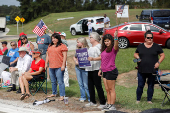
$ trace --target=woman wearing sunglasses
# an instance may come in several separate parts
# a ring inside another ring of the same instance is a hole
[[[44,51],[38,49],[34,49],[34,52],[33,50],[32,54],[34,58],[34,60],[33,60],[30,68],[28,72],[26,72],[21,76],[19,78],[19,82],[22,94],[21,95],[20,99],[22,100],[29,97],[30,96],[29,85],[28,81],[29,81],[34,78],[46,77],[45,76],[45,61],[40,57],[42,52]],[[25,91],[26,88],[26,93]]]
[[[145,42],[139,45],[136,50],[134,54],[134,56],[137,60],[138,58],[138,85],[136,93],[137,95],[137,99],[136,103],[138,104],[140,102],[143,91],[144,86],[146,81],[146,78],[148,78],[147,81],[148,86],[147,95],[147,102],[150,104],[152,104],[152,99],[154,90],[154,86],[155,76],[152,74],[156,74],[156,73],[158,70],[160,63],[164,60],[165,56],[163,51],[161,47],[157,44],[153,42],[154,38],[153,35],[149,29],[145,34]],[[157,57],[160,56],[160,58]]]
[[[22,35],[21,38],[21,47],[25,47],[29,53],[30,56],[32,56],[32,51],[34,50],[34,46],[31,42],[30,40],[29,42],[26,35]]]

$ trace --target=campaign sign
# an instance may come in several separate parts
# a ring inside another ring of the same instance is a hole
[[[89,67],[91,66],[90,61],[88,59],[88,55],[87,48],[82,48],[80,49],[76,49],[76,52],[79,65],[80,68]]]

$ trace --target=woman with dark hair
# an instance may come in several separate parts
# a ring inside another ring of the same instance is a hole
[[[47,97],[53,97],[57,96],[57,86],[56,82],[57,80],[59,85],[60,99],[58,99],[62,101],[64,100],[65,92],[65,88],[64,81],[63,76],[64,78],[64,72],[66,64],[67,52],[68,51],[67,46],[62,43],[60,35],[61,34],[55,33],[52,35],[52,39],[51,46],[50,44],[47,51],[46,62],[46,68],[47,66],[48,61],[49,63],[49,70],[50,76],[52,87],[52,94],[49,96]]]
[[[136,103],[138,104],[140,102],[143,91],[144,86],[146,81],[146,78],[148,78],[147,81],[148,85],[147,96],[147,102],[151,104],[152,104],[151,100],[152,100],[154,90],[154,86],[155,76],[152,74],[155,74],[159,67],[160,63],[164,60],[165,56],[161,47],[157,44],[153,42],[153,35],[150,30],[146,32],[144,36],[145,36],[145,42],[141,44],[139,44],[134,54],[134,56],[137,60],[138,58],[138,85],[136,93],[137,95],[137,99]],[[158,57],[158,56],[160,56],[159,60]]]
[[[22,35],[21,38],[21,47],[25,47],[29,53],[29,55],[33,56],[32,55],[32,51],[34,50],[34,46],[31,42],[30,40],[29,42],[26,35]]]
[[[98,73],[98,76],[101,76],[101,72],[103,72],[103,80],[107,94],[107,105],[103,107],[103,111],[116,110],[115,104],[114,106],[116,100],[115,83],[118,75],[118,71],[115,65],[115,61],[118,50],[118,40],[117,36],[118,32],[116,30],[114,34],[114,40],[113,38],[110,34],[106,34],[103,38],[102,42],[101,55],[99,57],[93,58],[89,58],[89,60],[93,61],[97,60],[101,60],[101,67]]]

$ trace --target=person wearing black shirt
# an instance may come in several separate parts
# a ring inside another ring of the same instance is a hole
[[[135,53],[134,52],[134,56],[136,59],[140,59],[138,63],[138,85],[136,93],[137,95],[137,99],[136,103],[139,103],[142,95],[144,86],[146,81],[146,78],[148,78],[147,82],[148,86],[147,95],[147,99],[148,103],[152,104],[151,100],[152,100],[154,90],[154,86],[155,76],[152,74],[155,74],[159,67],[160,63],[164,60],[165,56],[163,51],[161,47],[157,44],[153,42],[153,35],[150,30],[145,33],[145,42],[139,45],[138,46]],[[160,56],[159,60],[158,57],[158,56]]]

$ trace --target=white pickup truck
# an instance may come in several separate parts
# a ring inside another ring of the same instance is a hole
[[[6,26],[6,17],[0,17],[0,31],[1,31],[5,32]]]

